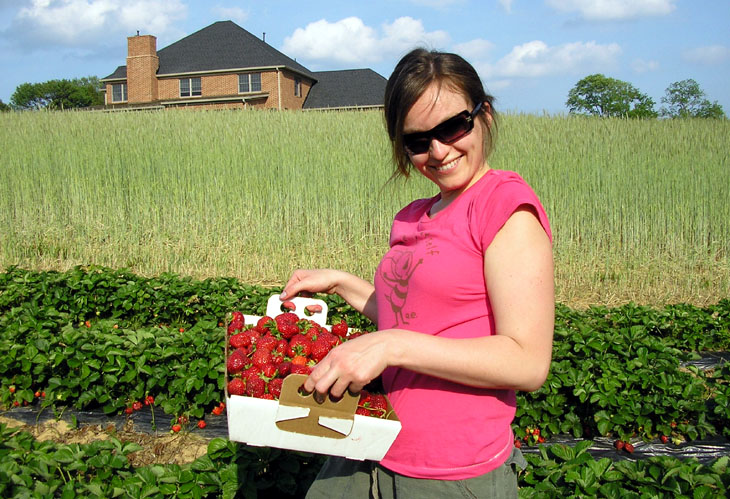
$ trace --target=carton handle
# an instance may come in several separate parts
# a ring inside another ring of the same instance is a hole
[[[326,325],[328,310],[327,304],[323,300],[303,297],[296,297],[284,301],[292,302],[295,306],[295,310],[288,310],[296,315],[301,319],[310,319],[322,326]],[[272,295],[268,300],[267,304],[266,315],[273,318],[282,313],[283,313],[282,306],[283,302],[278,295]],[[311,305],[317,305],[319,310],[308,315],[307,307]]]

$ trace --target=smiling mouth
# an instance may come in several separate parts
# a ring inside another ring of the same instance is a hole
[[[460,158],[457,158],[452,161],[443,165],[439,166],[433,166],[432,168],[438,172],[440,172],[439,173],[448,171],[454,168],[458,163]]]

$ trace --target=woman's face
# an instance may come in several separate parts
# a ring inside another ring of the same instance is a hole
[[[475,116],[474,127],[470,133],[449,145],[433,139],[428,151],[418,154],[409,153],[410,160],[415,168],[439,187],[442,200],[449,202],[474,184],[489,169],[484,156],[484,126],[482,120]],[[440,86],[433,82],[414,104],[405,117],[403,134],[427,131],[446,120],[464,111],[472,112],[474,105],[461,94],[444,85]]]

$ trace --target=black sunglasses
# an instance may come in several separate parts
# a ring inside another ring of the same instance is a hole
[[[430,148],[432,140],[435,139],[444,144],[448,145],[453,143],[465,136],[474,128],[474,120],[481,108],[482,104],[481,102],[476,105],[471,113],[466,110],[444,121],[428,131],[412,133],[403,135],[403,143],[407,152],[411,154],[421,154],[427,152]]]

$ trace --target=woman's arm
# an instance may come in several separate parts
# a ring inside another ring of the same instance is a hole
[[[539,389],[547,376],[551,359],[554,318],[554,283],[552,249],[549,239],[531,209],[518,209],[499,231],[485,253],[484,273],[495,319],[496,335],[469,339],[455,339],[438,337],[405,330],[384,330],[362,336],[337,347],[315,367],[303,388],[340,396],[347,388],[357,391],[391,365],[473,386],[531,391]]]
[[[345,300],[349,305],[372,321],[377,324],[377,309],[374,288],[372,284],[350,273],[329,269],[319,269],[315,270],[296,270],[286,284],[281,295],[282,300],[296,296],[301,293],[318,293],[337,294]]]

